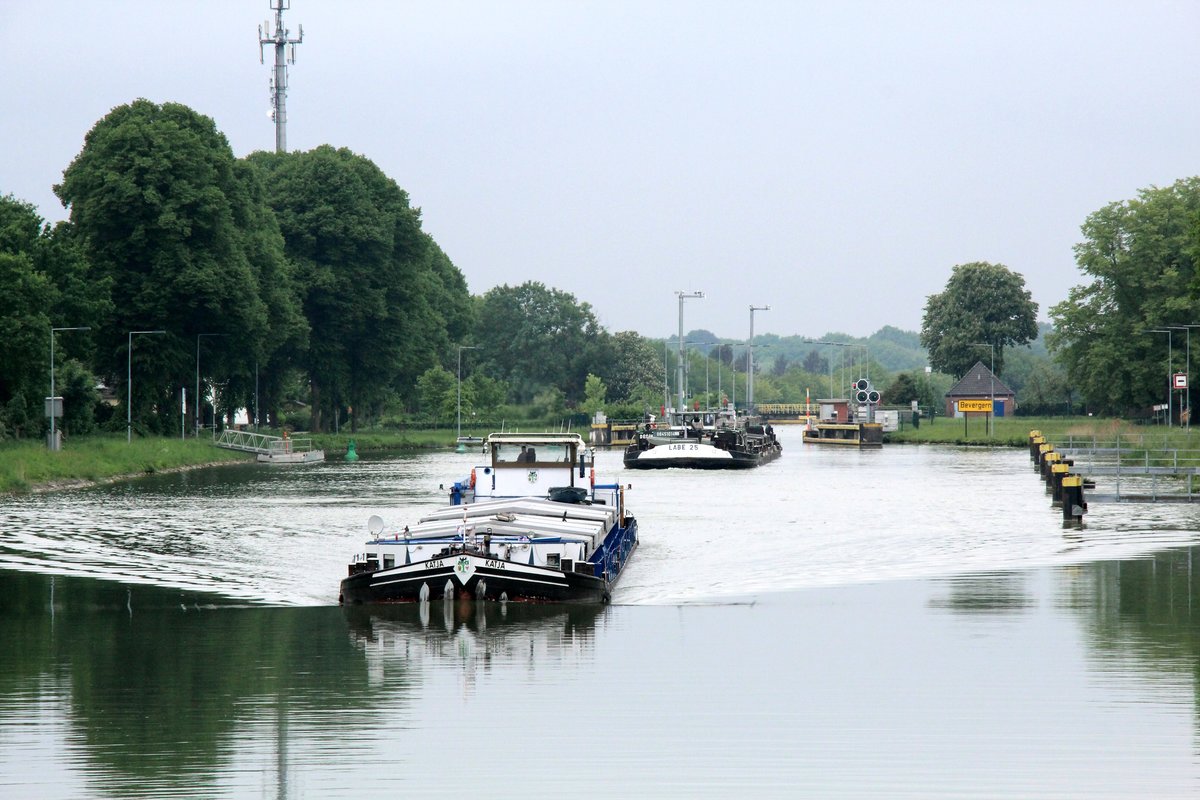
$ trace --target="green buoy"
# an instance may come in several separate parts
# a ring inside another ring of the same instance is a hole
[[[346,461],[358,461],[358,456],[356,452],[354,440],[349,440],[347,451],[344,457]]]

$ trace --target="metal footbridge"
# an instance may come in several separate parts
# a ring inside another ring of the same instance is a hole
[[[290,438],[227,428],[213,441],[216,446],[227,449],[275,457],[293,453],[305,453],[312,450],[312,440],[308,438]]]

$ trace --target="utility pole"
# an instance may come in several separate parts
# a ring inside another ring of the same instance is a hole
[[[747,398],[747,407],[748,413],[753,413],[754,407],[753,385],[754,381],[753,347],[754,329],[754,313],[757,311],[766,311],[770,310],[770,305],[758,306],[750,305],[750,332],[747,353],[748,357],[747,366],[748,377]]]
[[[703,299],[705,294],[701,291],[690,292],[676,291],[679,302],[678,338],[677,388],[678,396],[678,402],[677,411],[682,411],[685,407],[685,399],[686,393],[685,378],[683,328],[683,307],[685,299]]]
[[[287,153],[286,136],[286,113],[287,63],[295,64],[295,45],[301,43],[303,38],[303,28],[299,25],[299,36],[293,39],[288,36],[289,32],[283,25],[283,11],[290,9],[290,0],[271,0],[271,7],[275,12],[274,34],[271,30],[270,23],[266,22],[259,27],[260,49],[260,63],[264,63],[264,48],[270,44],[274,49],[274,68],[270,83],[272,104],[270,115],[275,124],[276,134],[276,153]]]

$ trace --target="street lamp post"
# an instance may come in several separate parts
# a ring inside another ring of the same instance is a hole
[[[1187,330],[1187,337],[1185,371],[1187,383],[1184,399],[1186,400],[1187,408],[1187,430],[1190,435],[1191,407],[1190,352],[1190,329],[1200,327],[1200,323],[1190,323],[1178,326]]]
[[[56,408],[55,363],[55,331],[86,331],[92,329],[88,327],[51,327],[50,333],[50,438],[48,446],[51,451],[56,451],[60,449],[56,433],[56,418],[55,414]]]
[[[456,440],[461,437],[461,373],[462,351],[465,349],[479,349],[478,346],[460,346],[457,346],[457,421]]]
[[[749,413],[753,413],[754,405],[753,387],[754,377],[753,354],[754,322],[754,312],[760,311],[770,310],[770,306],[758,306],[750,305],[750,333],[748,341],[748,359],[747,363],[748,373],[747,400],[747,409]]]
[[[200,387],[200,339],[203,337],[223,337],[229,335],[222,333],[199,333],[196,338],[196,355],[195,396],[194,400],[195,406],[195,420],[194,435],[198,438],[200,428],[201,418]],[[257,405],[256,407],[256,417],[257,415]]]
[[[133,397],[131,377],[132,336],[136,335],[147,334],[165,334],[166,330],[144,330],[140,331],[130,331],[128,336],[127,355],[127,383],[126,387],[127,395],[127,443],[131,441],[131,410]]]
[[[994,438],[995,395],[994,386],[995,379],[994,366],[994,344],[990,343],[971,343],[972,346],[988,346],[991,354],[990,359],[990,401],[992,405],[992,410],[989,414],[989,438]]]
[[[682,291],[677,291],[679,306],[678,329],[678,353],[677,374],[678,410],[682,411],[684,407],[686,392],[684,372],[683,312],[683,307],[685,299],[704,299],[703,291],[686,292]]]
[[[1190,400],[1190,330],[1194,327],[1200,327],[1200,324],[1168,325],[1169,330],[1183,330],[1186,334],[1185,377],[1186,385],[1183,389],[1185,393],[1180,402],[1181,417],[1184,416],[1184,406],[1186,401],[1187,431],[1190,435],[1190,411],[1191,407]],[[1173,372],[1169,377],[1171,385],[1172,396],[1175,389]]]

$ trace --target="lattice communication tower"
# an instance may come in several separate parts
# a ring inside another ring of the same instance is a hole
[[[299,34],[297,38],[289,38],[289,32],[283,25],[283,11],[290,9],[290,0],[271,0],[271,8],[275,11],[274,32],[272,33],[270,23],[265,21],[259,28],[260,52],[260,63],[264,63],[264,49],[269,45],[274,46],[274,70],[270,81],[271,97],[271,108],[270,115],[275,124],[276,134],[276,152],[282,153],[287,151],[286,140],[286,113],[287,63],[295,64],[295,45],[303,41],[303,27],[299,25]]]

